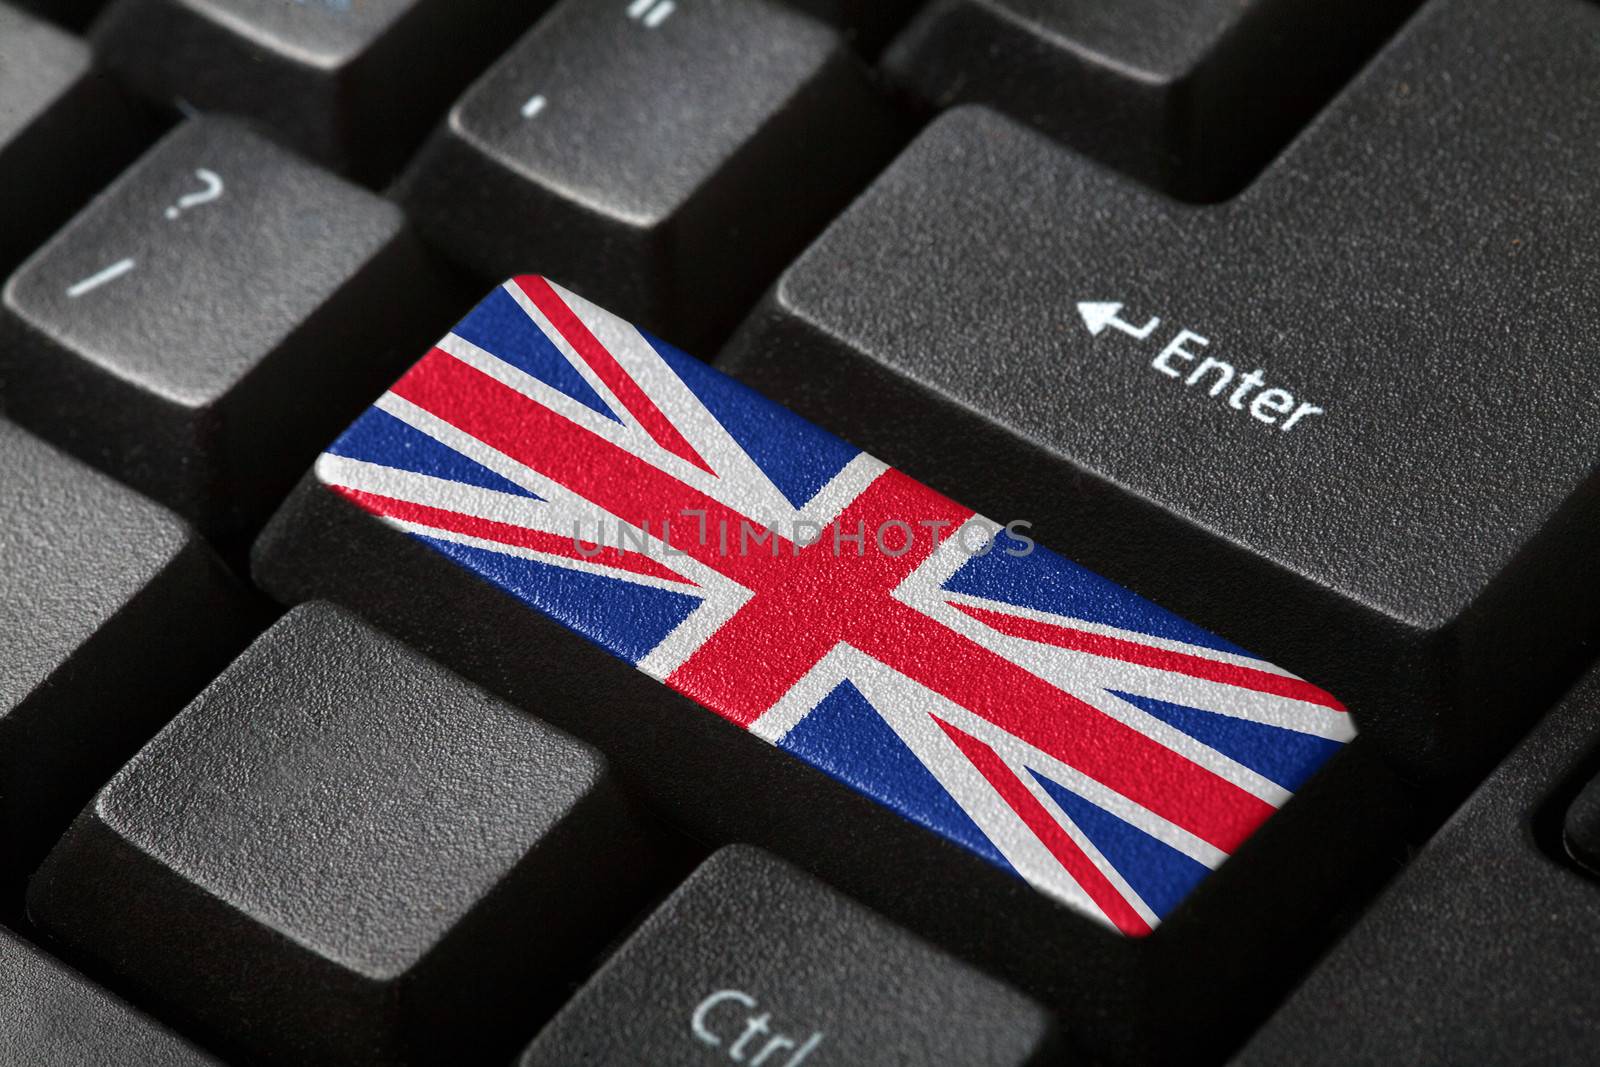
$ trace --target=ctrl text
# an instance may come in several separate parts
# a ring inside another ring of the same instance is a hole
[[[698,1003],[691,1017],[691,1032],[697,1041],[723,1051],[729,1061],[749,1064],[753,1067],[800,1067],[823,1043],[824,1033],[814,1030],[804,1039],[773,1031],[771,1012],[761,1010],[755,997],[735,988],[712,992]]]

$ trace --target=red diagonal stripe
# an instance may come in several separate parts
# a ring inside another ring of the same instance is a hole
[[[724,523],[735,543],[744,516],[667,473],[437,348],[410,369],[390,391],[574,492],[623,521],[659,536],[664,522],[669,522],[672,547],[739,581],[743,570],[760,570],[772,559],[721,552],[716,532]],[[699,543],[700,520],[680,517],[683,510],[701,510],[712,533],[705,544]],[[791,543],[778,537],[781,553],[790,554]]]
[[[1346,708],[1333,696],[1310,682],[1294,678],[1059,625],[1007,614],[958,602],[951,602],[954,607],[1001,633],[1036,642],[1310,703],[1343,712]]]
[[[573,538],[415,503],[387,496],[335,485],[333,489],[375,514],[462,534],[506,545],[597,564],[624,571],[691,585],[695,584],[659,564],[647,556],[606,546],[588,554],[578,551]]]
[[[516,283],[601,380],[652,439],[663,448],[710,473],[716,474],[666,416],[643,391],[605,346],[600,342],[546,280],[539,276],[523,276],[515,279]]]
[[[1273,806],[1215,773],[908,606],[893,602],[880,608],[871,624],[851,632],[850,644],[996,726],[1229,854],[1275,811]]]
[[[934,720],[1051,853],[1068,873],[1121,932],[1133,936],[1146,936],[1153,930],[1118,890],[991,747],[935,717]]]

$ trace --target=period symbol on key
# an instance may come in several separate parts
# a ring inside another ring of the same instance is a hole
[[[225,191],[225,183],[221,177],[209,169],[199,168],[194,171],[194,177],[203,185],[201,189],[181,196],[174,205],[168,207],[165,212],[165,217],[170,220],[175,220],[188,210],[220,199]]]
[[[668,19],[676,9],[676,4],[671,0],[632,0],[627,9],[628,16],[636,21],[640,21],[648,28],[656,28]]]

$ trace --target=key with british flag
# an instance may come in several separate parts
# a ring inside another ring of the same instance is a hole
[[[1338,757],[1357,732],[1335,695],[1075,564],[1042,544],[1070,539],[1070,531],[1032,529],[1025,514],[982,517],[769,401],[727,376],[543,278],[528,275],[497,288],[330,446],[256,545],[256,579],[285,602],[325,596],[352,606],[545,717],[596,741],[633,786],[703,840],[757,840],[830,877],[972,956],[1067,936],[1080,944],[1072,966],[1056,958],[1022,981],[1055,992],[1084,982],[1076,967],[1136,998],[1149,961],[1192,952],[1194,930],[1246,919],[1251,892],[1286,892],[1316,870],[1307,905],[1347,876],[1351,835],[1332,811],[1330,782],[1362,762]],[[1251,838],[1252,862],[1274,884],[1228,891],[1218,870]],[[1330,759],[1348,769],[1316,778],[1323,802],[1273,817]],[[1293,863],[1280,820],[1313,837]],[[1165,946],[1130,955],[1139,938]],[[1379,794],[1366,789],[1345,817]]]

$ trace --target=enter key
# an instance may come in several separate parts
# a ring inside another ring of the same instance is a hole
[[[1434,0],[1336,103],[1240,198],[1204,209],[1176,203],[983,109],[957,109],[939,120],[789,269],[723,355],[722,368],[848,439],[986,511],[1022,515],[1042,541],[1342,694],[1361,730],[1412,774],[1453,775],[1480,766],[1552,698],[1600,613],[1594,542],[1600,527],[1600,269],[1600,72],[1589,45],[1600,32],[1600,7],[1577,0],[1530,0],[1511,21],[1493,0]]]

